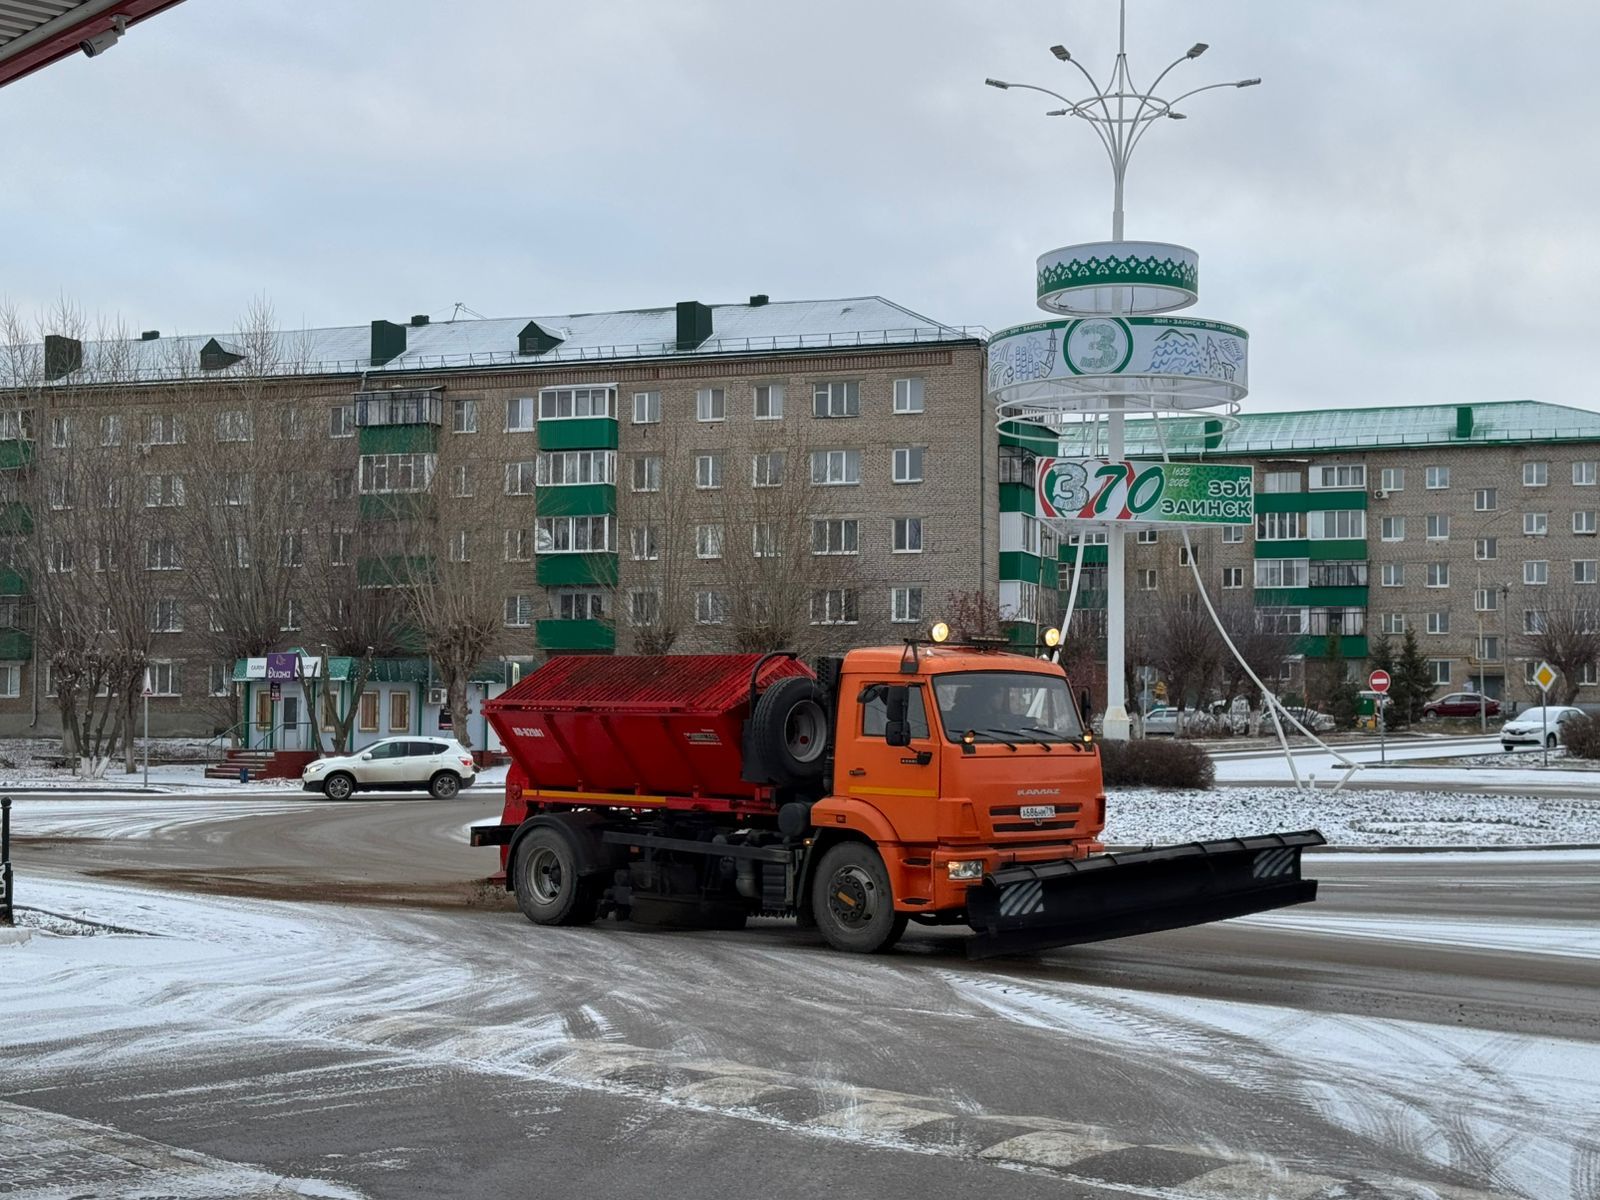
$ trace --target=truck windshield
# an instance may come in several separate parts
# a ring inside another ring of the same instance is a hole
[[[995,740],[1072,740],[1082,736],[1082,725],[1066,679],[1024,672],[980,671],[936,676],[932,685],[946,736],[956,742],[968,731]]]

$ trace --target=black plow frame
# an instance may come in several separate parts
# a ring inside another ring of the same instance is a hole
[[[1319,831],[1311,830],[1185,844],[1093,856],[1087,859],[1001,868],[968,893],[967,917],[976,935],[967,945],[969,958],[985,958],[1191,926],[1311,901],[1316,895],[1318,882],[1301,878],[1301,851],[1326,843]]]

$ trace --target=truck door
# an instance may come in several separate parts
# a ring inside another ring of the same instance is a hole
[[[886,691],[889,686],[906,686],[898,679],[861,684],[858,693],[858,718],[854,734],[836,757],[835,790],[866,802],[889,817],[904,840],[933,840],[936,818],[935,801],[939,794],[939,755],[929,725],[924,687],[918,683],[909,687],[907,717],[911,741],[908,746],[892,746],[886,741],[887,715]]]

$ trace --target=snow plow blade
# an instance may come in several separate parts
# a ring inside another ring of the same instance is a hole
[[[1317,881],[1300,878],[1302,849],[1326,843],[1319,831],[1310,831],[1210,841],[1099,855],[1080,860],[1002,868],[968,893],[967,918],[976,935],[968,944],[968,956],[975,959],[1077,944],[1196,925],[1311,901],[1316,895]]]

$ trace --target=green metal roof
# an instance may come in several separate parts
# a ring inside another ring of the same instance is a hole
[[[1547,442],[1600,442],[1600,412],[1529,400],[1371,408],[1355,406],[1341,410],[1249,413],[1239,414],[1237,429],[1219,431],[1217,417],[1161,418],[1159,434],[1152,420],[1130,419],[1126,427],[1126,451],[1143,456],[1160,455],[1162,437],[1171,453],[1185,456],[1203,452],[1220,456],[1263,455],[1436,446],[1500,445]],[[1077,447],[1074,431],[1063,438],[1064,447]],[[1471,413],[1469,425],[1462,415],[1463,409]]]

